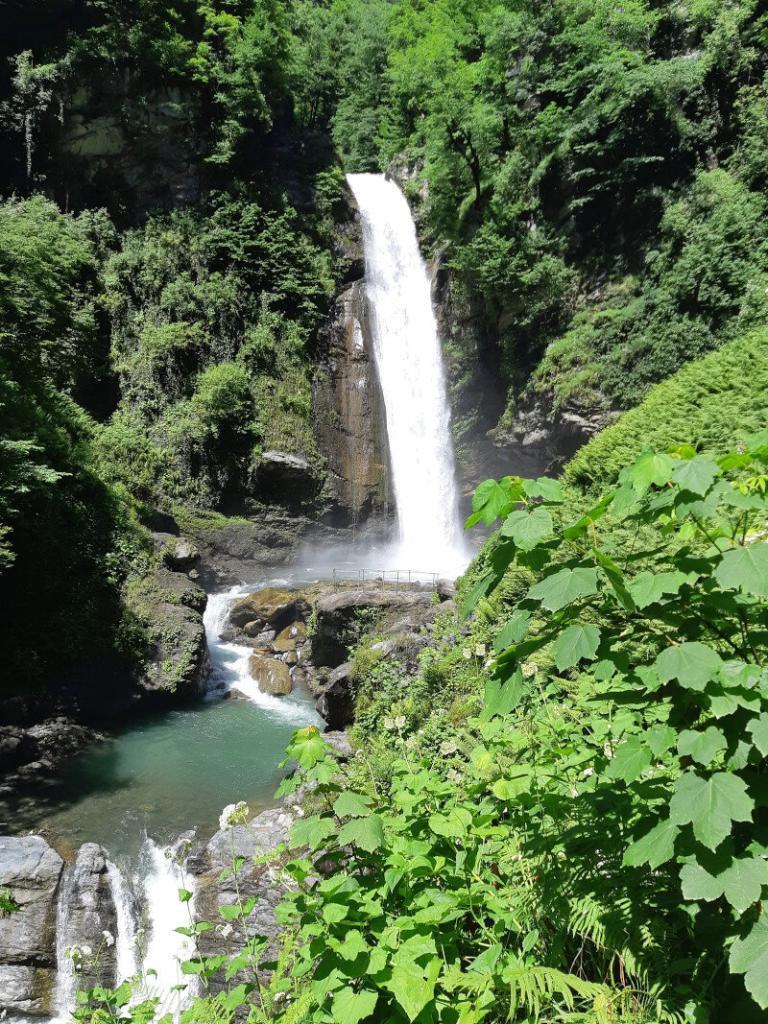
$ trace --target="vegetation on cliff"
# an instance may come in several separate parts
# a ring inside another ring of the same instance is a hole
[[[423,231],[464,286],[508,392],[507,423],[522,401],[544,397],[550,406],[592,412],[628,408],[640,400],[651,384],[765,319],[768,258],[765,211],[766,14],[757,2],[633,2],[620,5],[584,0],[551,3],[444,0],[390,4],[385,0],[341,0],[313,11],[318,39],[344,39],[326,70],[327,94],[340,96],[328,110],[336,140],[351,169],[385,169],[393,160],[420,204]]]
[[[149,640],[128,596],[153,586],[138,584],[157,565],[143,527],[177,511],[237,509],[259,493],[256,477],[261,451],[275,449],[302,456],[321,478],[321,462],[311,429],[311,367],[318,331],[338,274],[332,247],[343,183],[329,143],[312,132],[302,113],[303,45],[290,16],[293,3],[101,4],[45,4],[51,19],[42,32],[22,10],[10,11],[0,86],[0,312],[2,339],[0,354],[0,592],[6,609],[1,634],[10,661],[4,678],[12,692],[91,657],[143,658]]]

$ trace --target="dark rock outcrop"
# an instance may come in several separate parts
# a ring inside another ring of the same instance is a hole
[[[326,682],[321,686],[317,703],[317,710],[326,722],[329,729],[334,732],[345,729],[354,722],[355,712],[355,698],[354,671],[352,663],[346,661],[331,672]]]
[[[522,401],[511,424],[498,427],[489,434],[495,445],[509,454],[511,471],[526,476],[535,476],[540,474],[557,472],[573,455],[597,433],[611,422],[617,414],[598,412],[587,415],[582,410],[565,408],[557,409],[543,396],[530,396]]]
[[[321,481],[315,469],[306,459],[291,453],[269,450],[261,455],[256,470],[256,480],[259,493],[264,500],[275,502],[288,506],[298,506],[317,495],[321,485]]]
[[[166,704],[180,704],[197,698],[205,692],[209,668],[208,650],[202,617],[207,599],[204,591],[184,575],[161,568],[126,590],[125,598],[127,607],[146,628],[150,645],[142,664],[133,681],[136,689],[146,699]]]
[[[55,959],[57,898],[63,870],[63,860],[41,837],[0,837],[0,888],[7,888],[19,909],[4,916],[0,913],[0,1010],[13,1014],[44,1015],[51,1012],[55,982]]]
[[[402,611],[430,606],[432,599],[432,592],[424,590],[363,590],[353,589],[325,595],[318,599],[315,606],[316,621],[311,643],[311,656],[314,666],[335,668],[346,660],[351,637],[351,630],[356,620],[362,612],[379,610],[383,612]]]
[[[348,269],[345,279],[348,285],[337,298],[330,318],[319,339],[325,355],[316,373],[313,389],[313,415],[316,439],[326,463],[325,493],[338,523],[356,523],[373,515],[388,513],[390,503],[388,483],[388,451],[383,400],[375,367],[364,280],[364,259],[359,215],[350,194],[350,217],[339,233],[339,245]]]

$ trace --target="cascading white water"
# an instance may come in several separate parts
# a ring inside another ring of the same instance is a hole
[[[384,401],[400,541],[393,555],[403,568],[456,573],[464,569],[469,558],[459,524],[456,476],[449,426],[450,417],[440,347],[427,270],[421,256],[412,215],[404,195],[394,182],[376,174],[352,174],[347,177],[361,213],[366,265],[366,284],[376,364]]]
[[[221,698],[222,693],[234,689],[273,717],[294,722],[297,726],[315,724],[320,720],[309,704],[299,696],[277,697],[262,692],[250,672],[249,662],[253,652],[252,648],[221,641],[220,636],[227,626],[230,608],[237,597],[252,592],[253,588],[234,588],[228,592],[209,596],[204,618],[211,662],[211,673],[208,685],[209,696],[213,699]],[[271,585],[282,581],[269,581]]]
[[[65,867],[60,879],[56,915],[56,982],[54,1000],[54,1011],[55,1015],[52,1019],[52,1024],[64,1024],[71,1019],[71,1014],[76,1005],[77,981],[74,963],[71,954],[72,939],[70,933],[70,916],[74,875],[71,868]]]
[[[136,921],[133,895],[126,879],[117,866],[112,861],[107,861],[107,868],[110,890],[116,913],[115,957],[116,961],[116,985],[135,976],[138,971],[138,965],[136,943]]]
[[[186,889],[194,894],[194,878],[186,875],[171,848],[161,847],[148,838],[141,855],[147,860],[143,884],[146,906],[148,939],[143,957],[144,996],[157,996],[160,1000],[159,1008],[161,1013],[175,1013],[183,1008],[192,992],[189,977],[182,973],[180,964],[192,955],[190,940],[176,931],[177,927],[188,927],[190,923],[188,905],[179,900],[179,889]]]

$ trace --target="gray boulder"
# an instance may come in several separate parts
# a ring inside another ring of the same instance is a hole
[[[104,850],[94,843],[87,843],[79,848],[67,889],[67,945],[88,946],[95,952],[93,957],[84,959],[82,976],[84,987],[91,987],[97,984],[113,985],[116,975],[116,946],[105,941],[103,932],[107,932],[114,938],[117,933],[117,915],[111,888],[107,862]]]
[[[281,929],[275,918],[275,910],[286,890],[273,866],[256,862],[287,840],[295,816],[285,806],[264,811],[247,824],[217,832],[208,843],[188,858],[187,867],[197,878],[195,912],[201,920],[222,921],[217,908],[235,903],[239,893],[243,900],[255,895],[256,903],[247,923],[248,935],[268,936],[269,947],[265,960],[276,954]],[[202,955],[224,954],[232,957],[243,948],[245,938],[240,922],[236,921],[229,928],[223,924],[199,937]],[[220,877],[223,870],[232,866],[233,855],[246,858],[236,877]],[[212,979],[212,989],[219,992],[224,986],[224,979],[221,973]]]
[[[346,660],[351,643],[354,639],[352,628],[360,612],[373,609],[388,614],[430,607],[432,599],[431,591],[422,590],[356,589],[343,591],[320,597],[315,605],[316,623],[312,637],[311,656],[315,666],[337,667]]]
[[[57,899],[63,868],[62,858],[40,837],[0,837],[0,887],[8,889],[19,910],[0,917],[0,1010],[15,1013],[45,1014],[52,1010],[52,994],[55,989]]]

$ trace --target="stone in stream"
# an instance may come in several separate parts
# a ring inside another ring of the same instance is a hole
[[[274,658],[266,657],[255,654],[250,657],[249,666],[250,674],[257,682],[260,690],[264,693],[274,695],[286,695],[292,692],[292,681],[288,666],[283,662]]]
[[[42,1015],[53,1011],[52,999],[55,988],[57,896],[63,869],[63,859],[39,836],[23,837],[0,837],[0,888],[7,889],[20,910],[0,916],[0,1012]]]
[[[247,627],[250,635],[254,635],[266,626],[270,626],[277,630],[281,630],[307,613],[309,609],[307,603],[299,592],[268,587],[250,594],[235,603],[230,613],[230,623],[237,628]]]
[[[302,622],[296,622],[282,630],[275,638],[272,644],[273,650],[280,653],[291,653],[295,652],[298,644],[306,638],[307,632],[306,625]]]

